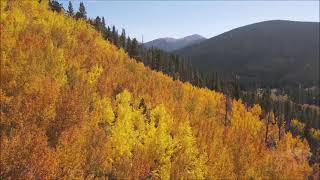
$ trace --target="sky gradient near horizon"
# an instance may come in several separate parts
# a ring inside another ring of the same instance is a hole
[[[141,41],[143,35],[144,42],[163,37],[168,37],[179,38],[193,34],[199,34],[207,38],[215,36],[235,28],[254,23],[269,20],[283,20],[319,22],[319,1],[228,1],[118,1],[96,0],[83,1],[87,11],[88,17],[105,16],[106,24],[110,26],[115,25],[119,30],[120,34],[123,27],[129,37],[134,37]],[[79,6],[80,0],[71,0],[74,10],[77,11]],[[69,0],[59,0],[67,8]]]

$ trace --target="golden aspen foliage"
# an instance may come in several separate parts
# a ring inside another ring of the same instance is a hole
[[[296,119],[292,119],[294,120],[291,120],[290,125],[294,135],[296,136],[299,135],[301,136],[304,132],[305,124],[300,122]]]
[[[316,142],[320,142],[320,130],[319,130],[312,128],[311,127],[310,132],[311,138]]]
[[[187,179],[202,179],[205,177],[207,170],[205,163],[206,159],[205,155],[201,154],[198,149],[196,145],[196,140],[193,135],[192,130],[190,126],[188,120],[179,126],[178,132],[174,138],[176,145],[172,165],[172,173],[171,178],[179,177]]]
[[[213,140],[211,145],[210,150],[208,153],[208,164],[207,162],[208,168],[208,172],[207,177],[210,179],[222,179],[227,178],[234,179],[236,178],[235,169],[230,148],[228,148],[226,143],[223,142],[224,134],[222,127],[221,129],[217,129],[214,136],[214,140]]]
[[[0,161],[1,169],[1,178],[6,179],[13,179],[17,178],[30,179],[40,178],[41,179],[52,179],[57,177],[57,173],[58,167],[56,160],[55,151],[49,148],[47,144],[47,140],[43,132],[34,127],[26,129],[22,129],[18,132],[14,133],[11,137],[5,137],[7,136],[1,138],[1,163]]]

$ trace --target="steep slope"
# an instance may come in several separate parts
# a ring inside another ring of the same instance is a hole
[[[191,45],[197,44],[205,40],[205,38],[199,35],[195,34],[193,35],[187,36],[183,38],[178,39],[172,38],[161,38],[153,40],[144,44],[145,47],[150,48],[152,47],[161,49],[168,52],[174,51]]]
[[[245,81],[252,80],[262,81],[265,85],[283,85],[289,83],[311,85],[318,84],[319,80],[319,23],[313,22],[300,22],[276,20],[274,21],[269,21],[253,24],[238,28],[209,39],[199,44],[187,47],[176,51],[175,53],[189,57],[193,64],[207,71],[215,70],[213,71],[235,72],[239,74],[241,79]]]
[[[239,101],[228,102],[222,94],[205,89],[196,88],[187,83],[175,81],[161,73],[150,70],[126,55],[124,51],[103,40],[101,35],[82,19],[77,20],[47,10],[47,1],[32,1],[1,1],[1,83],[0,88],[1,120],[0,124],[1,162],[0,179],[92,179],[96,178],[119,179],[171,178],[200,179],[212,179],[283,178],[293,179],[306,177],[310,170],[307,160],[310,154],[307,142],[283,131],[278,133],[276,125],[268,124],[268,132],[265,138],[265,122],[258,118],[262,110],[257,105],[248,109]],[[232,103],[232,111],[228,111],[224,108],[226,103]],[[274,145],[267,145],[264,139],[270,140]]]

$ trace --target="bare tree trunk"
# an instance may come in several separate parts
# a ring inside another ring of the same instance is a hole
[[[228,97],[226,94],[225,107],[225,120],[224,125],[227,126],[227,122],[228,108]]]
[[[267,145],[268,138],[269,124],[269,114],[267,114],[267,120],[266,129],[265,142]]]
[[[279,116],[278,132],[278,136],[279,142],[281,139],[281,135],[282,125],[284,121],[283,122],[284,119],[283,114]]]

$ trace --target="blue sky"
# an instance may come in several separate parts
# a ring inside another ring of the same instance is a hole
[[[162,37],[170,37],[179,38],[193,34],[199,34],[207,38],[209,38],[238,27],[257,22],[269,20],[280,20],[307,21],[319,22],[319,1],[240,1],[149,1],[118,1],[96,0],[85,0],[84,3],[89,17],[104,16],[106,20],[107,25],[114,25],[118,28],[120,33],[123,27],[126,31],[127,35],[131,37],[136,37],[140,42],[143,36],[145,42]],[[74,6],[74,10],[78,10],[80,0],[71,0]],[[60,0],[66,8],[68,4],[68,0]]]

